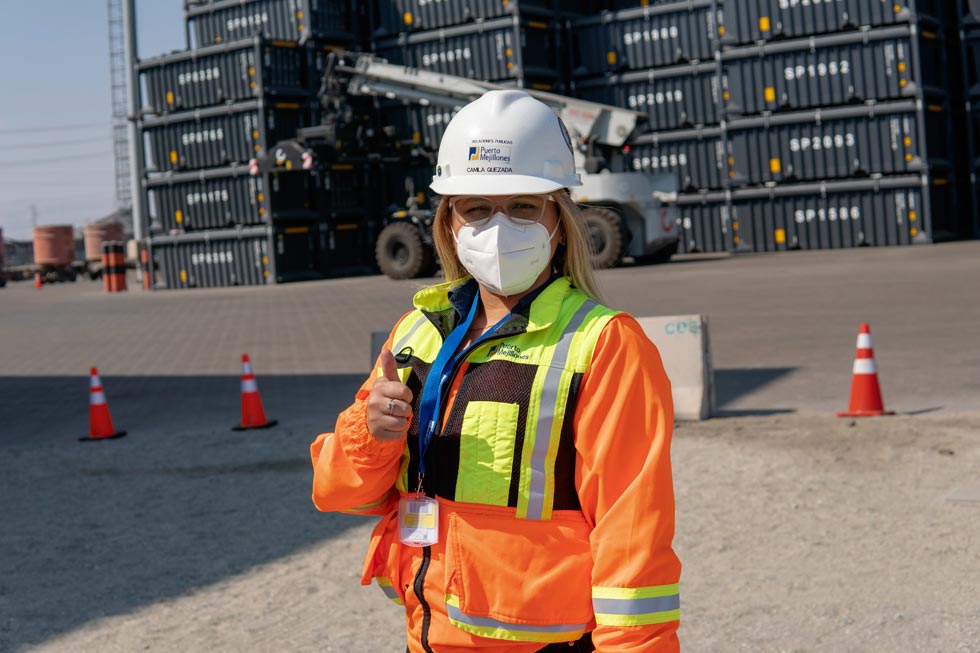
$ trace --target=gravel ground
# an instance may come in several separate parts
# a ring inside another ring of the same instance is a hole
[[[362,555],[374,520],[316,513],[309,502],[310,471],[306,447],[319,426],[314,422],[247,434],[197,429],[141,435],[92,444],[15,441],[0,456],[3,536],[0,540],[0,651],[81,652],[403,651],[401,612],[376,589],[358,586]],[[678,513],[676,547],[683,562],[681,638],[685,651],[980,652],[980,504],[947,500],[953,490],[980,481],[980,417],[907,416],[859,421],[795,415],[719,419],[679,425],[673,447]]]

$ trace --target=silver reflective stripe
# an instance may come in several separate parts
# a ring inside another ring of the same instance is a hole
[[[408,333],[397,342],[392,350],[393,353],[396,354],[401,351],[409,340],[414,334],[417,329],[427,320],[426,316],[423,313],[411,328]]]
[[[241,391],[247,393],[253,393],[258,391],[256,379],[243,379],[241,383]]]
[[[390,600],[397,601],[401,601],[401,599],[394,587],[390,585],[381,585],[379,582],[379,586],[384,593]]]
[[[493,628],[498,628],[510,631],[523,632],[572,632],[581,631],[585,628],[586,624],[533,625],[525,624],[515,624],[499,621],[486,617],[478,617],[467,615],[451,604],[446,604],[448,616],[452,620],[478,627]]]
[[[670,596],[634,599],[592,598],[593,609],[596,614],[607,614],[630,615],[647,614],[659,612],[665,612],[679,609],[679,594]]]
[[[547,472],[546,467],[546,459],[555,418],[555,410],[561,377],[567,361],[572,340],[587,315],[598,304],[591,300],[586,300],[576,312],[565,328],[557,345],[543,384],[540,405],[540,410],[536,426],[535,439],[529,469],[530,477],[527,519],[542,519],[544,504]]]
[[[90,395],[90,405],[101,405],[106,404],[106,397],[104,393],[100,391],[98,392],[92,392]]]
[[[876,374],[876,367],[874,359],[854,359],[853,374]]]

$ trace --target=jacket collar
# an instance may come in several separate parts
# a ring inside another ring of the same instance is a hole
[[[470,277],[465,277],[463,280],[443,283],[425,288],[415,294],[413,301],[414,306],[428,316],[445,337],[458,320],[458,316],[465,313],[469,308],[478,289],[477,283]],[[497,332],[502,335],[536,331],[549,328],[557,317],[564,301],[571,288],[570,280],[562,275],[551,279],[529,303],[521,301],[512,313],[510,318]]]

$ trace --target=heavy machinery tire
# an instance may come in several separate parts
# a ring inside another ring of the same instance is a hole
[[[588,207],[583,209],[583,216],[592,240],[592,258],[593,266],[597,269],[610,268],[620,263],[626,252],[629,240],[625,226],[619,215],[611,209],[603,207]]]
[[[636,257],[636,262],[642,264],[660,264],[667,263],[673,255],[677,253],[679,246],[679,241],[675,241],[670,245],[661,249],[653,254],[644,256]]]
[[[434,274],[435,258],[432,248],[424,243],[416,225],[410,222],[393,222],[384,228],[379,235],[375,247],[376,260],[381,272],[393,279],[405,279]]]

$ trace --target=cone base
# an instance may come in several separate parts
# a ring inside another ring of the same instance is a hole
[[[122,437],[126,435],[127,431],[121,431],[114,434],[108,436],[94,437],[90,436],[78,438],[79,442],[97,441],[104,440],[117,439]]]
[[[894,415],[895,411],[852,411],[838,412],[837,417],[864,417],[885,416]]]
[[[261,425],[248,426],[238,425],[232,427],[231,431],[239,431],[254,430],[270,428],[278,424],[278,420],[268,420],[265,424]]]

